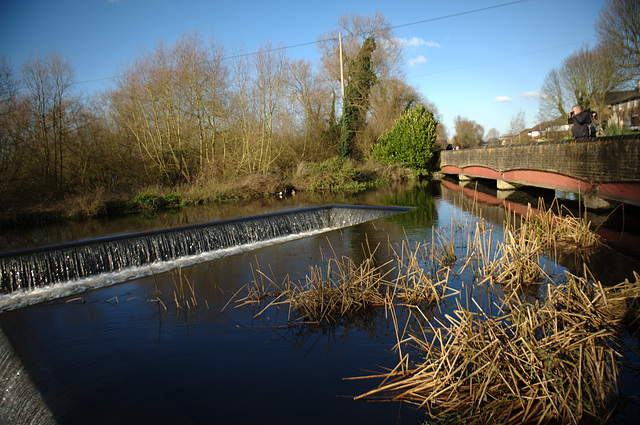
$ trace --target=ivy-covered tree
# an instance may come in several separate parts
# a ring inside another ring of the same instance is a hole
[[[394,163],[418,170],[425,170],[432,155],[432,148],[435,142],[438,123],[432,111],[420,104],[404,113],[401,117],[396,120],[393,127],[382,135],[372,151],[374,158],[383,162]]]
[[[351,153],[353,144],[357,131],[361,129],[364,125],[367,112],[369,108],[369,99],[371,88],[376,80],[376,76],[372,69],[371,57],[376,47],[374,37],[368,37],[364,42],[355,60],[347,62],[347,84],[345,88],[345,96],[343,102],[343,114],[341,120],[341,144],[339,149],[340,153],[343,157],[348,157]]]

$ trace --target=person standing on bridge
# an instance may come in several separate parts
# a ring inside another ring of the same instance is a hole
[[[572,137],[577,138],[589,137],[589,125],[591,121],[591,113],[587,110],[584,111],[577,105],[573,106],[572,110],[569,114],[568,119],[568,124],[573,124],[571,131]]]

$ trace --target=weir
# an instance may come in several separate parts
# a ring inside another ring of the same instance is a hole
[[[302,234],[312,234],[347,227],[397,214],[412,209],[407,207],[379,207],[340,205],[325,205],[263,215],[140,233],[113,236],[4,253],[0,253],[0,293],[9,294],[18,291],[28,291],[41,287],[146,265],[236,247]]]
[[[0,387],[3,391],[0,397],[0,423],[19,425],[52,425],[56,423],[52,413],[42,398],[23,365],[1,328],[0,329]]]

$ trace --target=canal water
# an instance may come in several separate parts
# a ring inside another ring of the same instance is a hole
[[[129,218],[105,222],[95,221],[0,235],[0,246],[7,251],[125,233],[137,232],[289,210],[310,205],[339,204],[413,206],[412,211],[350,227],[224,256],[214,260],[140,278],[125,280],[100,289],[63,295],[25,308],[9,309],[0,313],[0,325],[42,398],[59,424],[166,423],[195,424],[209,423],[352,424],[420,424],[426,415],[406,404],[354,401],[354,397],[378,386],[376,380],[344,380],[348,377],[363,376],[397,365],[397,355],[392,349],[396,337],[392,323],[382,314],[357,323],[318,327],[288,327],[285,312],[272,311],[257,318],[246,308],[237,308],[238,290],[259,278],[258,268],[274,280],[304,280],[311,266],[326,265],[327,257],[347,256],[357,262],[364,258],[363,246],[378,247],[374,255],[380,263],[390,258],[389,245],[429,243],[437,232],[451,235],[462,259],[465,243],[461,223],[482,222],[495,228],[494,238],[501,238],[500,228],[506,217],[505,204],[491,187],[469,192],[452,181],[395,186],[351,196],[295,196],[236,204],[191,208],[153,218]],[[546,272],[561,277],[566,269],[581,276],[584,261],[597,279],[610,286],[632,276],[632,270],[640,271],[638,209],[630,208],[591,217],[608,242],[595,253],[581,253],[545,261]],[[187,283],[193,287],[197,306],[178,308],[174,296]],[[637,397],[637,375],[631,368],[623,372],[623,394]],[[609,423],[624,423],[639,412],[633,400]],[[520,206],[537,198],[538,193],[519,193]],[[469,298],[468,286],[460,282],[461,298]],[[434,317],[448,313],[446,307],[429,312]],[[626,338],[626,342],[638,349],[638,337]],[[569,198],[565,203],[579,214],[579,209]]]

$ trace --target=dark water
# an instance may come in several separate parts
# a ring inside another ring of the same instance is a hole
[[[280,280],[287,274],[293,279],[302,278],[311,265],[324,264],[323,254],[334,252],[357,260],[363,258],[363,244],[382,247],[375,253],[380,262],[391,256],[385,248],[388,241],[430,242],[433,227],[454,234],[460,221],[477,219],[472,210],[496,225],[496,238],[505,215],[503,206],[477,203],[457,189],[438,184],[422,185],[389,188],[357,196],[337,199],[296,197],[242,205],[195,209],[146,221],[135,220],[86,224],[82,230],[75,227],[45,229],[38,234],[4,237],[17,241],[12,249],[126,232],[146,230],[283,210],[300,205],[339,203],[416,206],[409,212],[356,226],[232,255],[181,269],[181,278],[194,286],[198,308],[177,309],[173,297],[181,279],[177,271],[166,272],[0,314],[0,324],[40,392],[60,424],[165,423],[196,424],[206,423],[353,424],[419,424],[426,416],[410,406],[393,403],[355,402],[353,397],[376,387],[377,380],[343,380],[396,365],[398,359],[391,349],[396,340],[392,324],[382,315],[352,326],[285,328],[286,312],[270,312],[255,320],[250,312],[227,304],[237,290],[254,279],[257,264]],[[605,249],[589,259],[606,258],[598,273],[614,282],[632,269],[640,270],[640,256]],[[612,423],[623,423],[636,406],[632,404]],[[561,274],[566,268],[549,262],[550,272]],[[456,234],[456,248],[463,250],[462,234]],[[154,300],[157,289],[167,309]],[[636,391],[630,383],[626,393]],[[572,268],[573,258],[565,263]],[[627,372],[632,384],[633,372]]]

